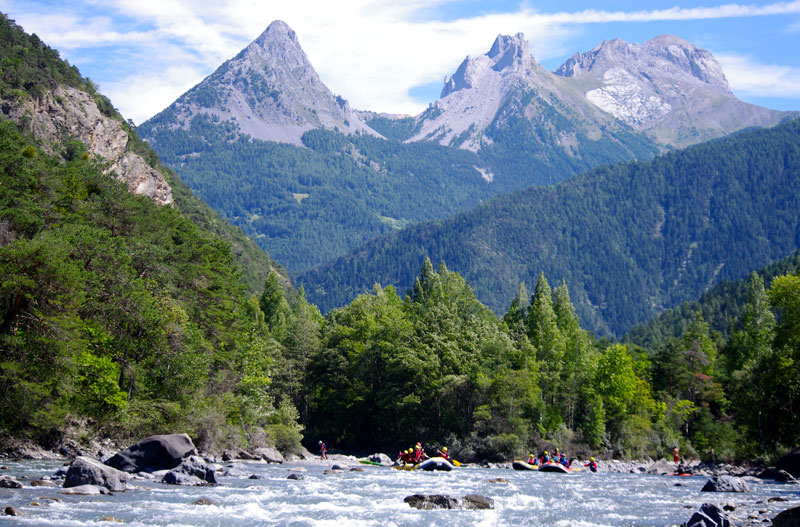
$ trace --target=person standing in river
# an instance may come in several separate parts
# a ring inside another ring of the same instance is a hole
[[[320,439],[319,443],[320,455],[320,459],[323,460],[328,459],[327,453],[327,449],[326,444],[322,441]]]

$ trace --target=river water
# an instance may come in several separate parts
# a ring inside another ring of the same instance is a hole
[[[350,463],[364,470],[324,475],[333,463],[312,462],[289,464],[236,463],[235,467],[247,475],[240,477],[220,477],[216,487],[176,487],[149,481],[132,481],[139,489],[108,496],[69,496],[59,494],[60,488],[31,487],[28,481],[53,473],[61,464],[50,461],[7,462],[2,474],[17,476],[26,486],[22,489],[0,489],[0,507],[12,506],[23,513],[23,517],[0,516],[0,525],[69,526],[121,525],[103,517],[112,517],[130,526],[290,526],[294,527],[317,526],[537,526],[575,527],[604,526],[670,526],[686,522],[702,503],[735,504],[732,519],[738,523],[760,510],[762,518],[771,518],[775,513],[800,504],[800,485],[748,482],[752,492],[741,494],[699,492],[707,478],[581,472],[572,474],[521,472],[506,469],[465,467],[449,472],[410,472]],[[419,510],[410,508],[402,498],[415,494],[447,494],[458,499],[467,494],[480,494],[495,499],[495,509],[483,511],[453,510]],[[193,505],[194,500],[205,497],[214,501],[217,505]],[[286,479],[291,472],[304,476],[300,481]],[[787,501],[768,502],[775,496]],[[489,482],[500,477],[508,482]],[[57,496],[57,502],[42,499]],[[248,479],[251,474],[264,479]]]

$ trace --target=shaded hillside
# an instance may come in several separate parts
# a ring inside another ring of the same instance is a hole
[[[691,300],[665,311],[647,323],[635,326],[625,335],[625,341],[645,347],[652,348],[664,344],[670,339],[679,337],[689,327],[697,312],[701,312],[711,330],[720,332],[727,339],[734,324],[741,316],[748,294],[750,279],[746,277],[738,280],[726,280],[716,285],[704,293],[696,300]],[[765,287],[769,287],[775,277],[787,274],[797,274],[800,269],[800,250],[791,255],[755,271],[765,281]]]
[[[520,280],[530,285],[541,270],[554,280],[567,280],[581,318],[595,333],[619,334],[668,308],[697,295],[722,279],[739,278],[749,271],[785,256],[800,246],[800,121],[795,120],[767,130],[750,131],[659,157],[651,163],[632,162],[601,168],[553,187],[535,188],[499,197],[482,206],[439,223],[427,223],[375,241],[334,262],[299,276],[311,300],[325,310],[341,305],[376,282],[407,289],[426,254],[464,275],[484,302],[497,312],[505,312]]]

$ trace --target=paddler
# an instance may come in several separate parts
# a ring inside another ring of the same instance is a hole
[[[441,449],[442,450],[437,449],[437,455],[449,461],[450,460],[448,452],[448,448],[446,446]]]
[[[585,464],[584,466],[588,467],[592,472],[597,472],[598,465],[597,464],[594,457],[590,457],[589,463]]]
[[[537,465],[537,459],[535,455],[536,454],[530,453],[529,456],[527,463],[530,465]]]
[[[423,461],[428,457],[425,453],[422,447],[421,443],[417,442],[414,449],[413,459],[414,463],[419,463]]]

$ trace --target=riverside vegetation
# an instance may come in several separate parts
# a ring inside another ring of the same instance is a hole
[[[18,125],[5,120],[0,126],[0,428],[7,435],[57,442],[67,423],[79,423],[84,438],[106,435],[125,440],[162,432],[188,431],[204,450],[246,445],[252,430],[262,429],[283,452],[298,450],[302,437],[322,437],[338,448],[400,447],[414,441],[445,443],[463,459],[510,459],[546,440],[567,448],[633,457],[658,456],[678,444],[687,455],[698,455],[713,447],[719,459],[772,454],[800,441],[797,409],[800,381],[796,374],[800,353],[800,274],[792,266],[765,285],[759,274],[752,275],[739,314],[723,332],[711,332],[701,313],[692,313],[684,328],[670,337],[637,340],[647,347],[597,338],[581,327],[565,282],[552,289],[541,273],[530,298],[523,284],[502,319],[482,304],[461,275],[426,259],[407,295],[381,285],[324,316],[273,269],[253,294],[243,279],[244,258],[203,221],[196,221],[181,207],[160,207],[102,173],[102,162],[87,155],[81,144],[66,138],[61,151],[50,154]],[[16,97],[37,97],[32,87],[64,81],[53,75],[27,85],[19,72],[61,69],[57,54],[4,19],[3,34],[17,39],[12,47],[3,45],[3,93],[17,89]]]

